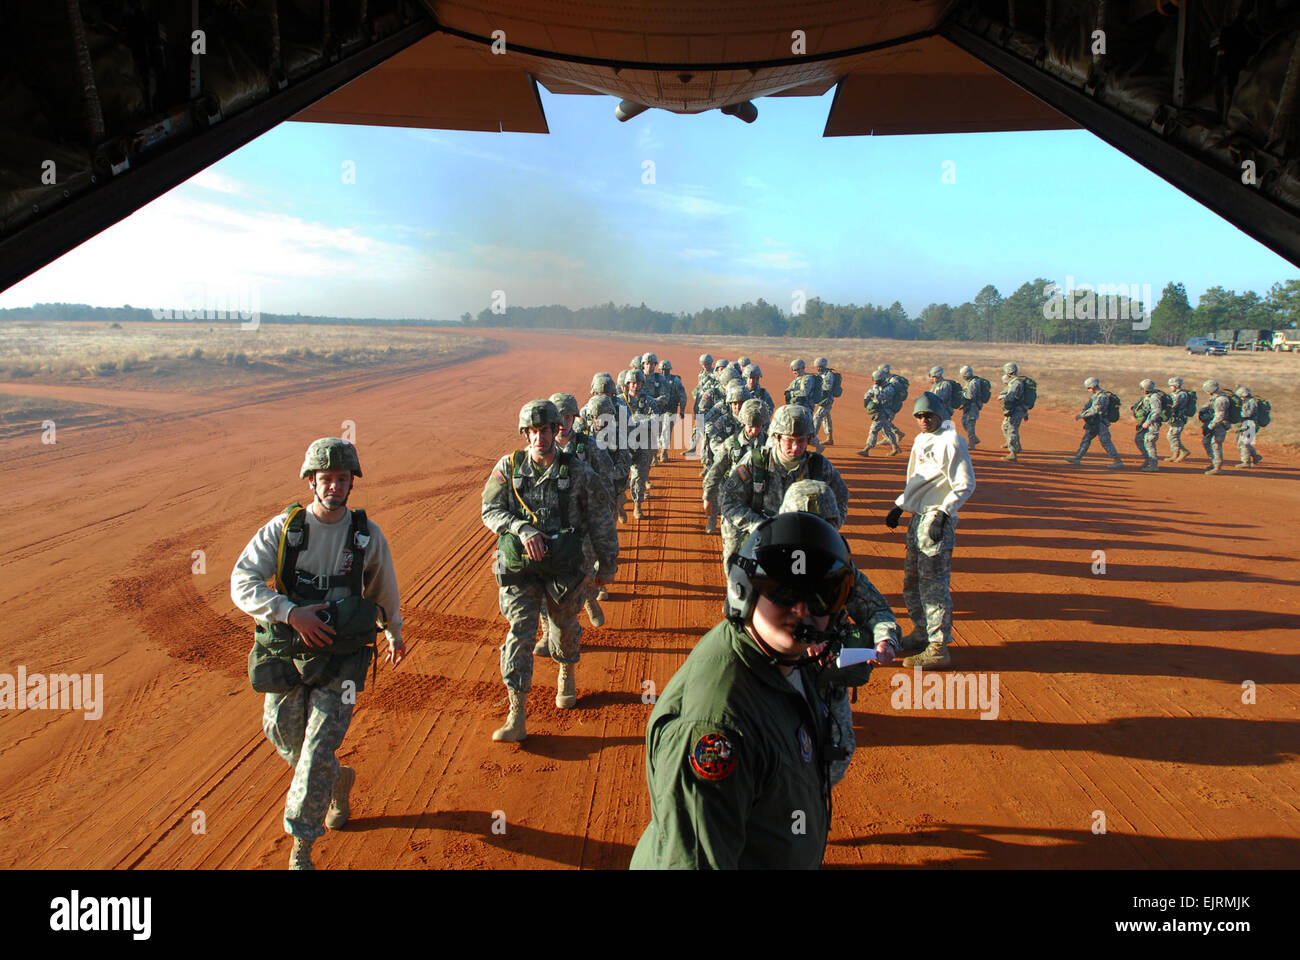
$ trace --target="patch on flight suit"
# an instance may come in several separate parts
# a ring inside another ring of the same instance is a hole
[[[692,769],[702,779],[713,782],[721,781],[734,772],[737,762],[732,745],[722,734],[712,733],[701,737],[694,747],[690,759]]]
[[[800,726],[797,732],[797,736],[802,760],[809,763],[812,755],[812,742],[811,738],[804,727]]]

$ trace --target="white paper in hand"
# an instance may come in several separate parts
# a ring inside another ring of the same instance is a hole
[[[844,668],[863,663],[877,660],[877,651],[873,648],[846,648],[842,649],[837,661],[837,667]]]

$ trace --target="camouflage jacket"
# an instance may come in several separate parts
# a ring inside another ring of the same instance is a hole
[[[963,407],[966,411],[971,412],[977,411],[982,408],[982,403],[977,399],[974,391],[977,389],[980,378],[972,376],[971,378],[967,379],[961,389],[961,393],[963,400]]]
[[[673,391],[671,383],[662,373],[658,372],[646,375],[646,381],[642,391],[644,395],[651,397],[659,401],[660,412],[670,412],[670,396]]]
[[[775,409],[774,401],[770,392],[760,385],[756,389],[750,390],[751,397],[760,400],[765,406],[769,417],[774,413]]]
[[[715,460],[706,473],[703,481],[704,497],[714,500],[719,493],[724,480],[751,450],[764,448],[768,436],[764,430],[755,438],[745,437],[743,430],[720,443],[715,452]]]
[[[891,410],[894,393],[893,389],[885,384],[875,384],[864,394],[864,406],[869,414],[876,417]]]
[[[948,409],[948,415],[943,419],[950,419],[955,411],[961,408],[964,395],[956,382],[948,379],[941,378],[938,383],[932,384],[928,390],[937,397]]]
[[[1017,410],[1028,414],[1027,409],[1024,404],[1024,382],[1019,376],[1013,376],[1005,385],[999,396],[1004,415],[1009,415]]]
[[[819,376],[806,373],[794,378],[784,394],[787,403],[800,403],[810,409],[810,410],[822,401],[822,381]]]
[[[845,608],[850,619],[856,624],[869,630],[873,645],[883,640],[895,645],[899,638],[899,628],[889,603],[861,570],[857,571],[853,590]]]
[[[1137,420],[1139,430],[1146,430],[1152,427],[1158,427],[1161,422],[1161,416],[1164,408],[1161,394],[1157,392],[1145,393],[1135,406],[1134,413]]]
[[[521,451],[517,471],[512,464],[512,455],[504,456],[494,467],[483,489],[481,514],[484,525],[496,535],[510,533],[524,540],[539,532],[549,536],[558,533],[562,526],[560,497],[567,497],[567,520],[570,526],[589,537],[602,571],[612,574],[617,569],[618,539],[612,504],[604,484],[584,461],[574,456],[558,454],[549,469],[534,464],[526,451]]]
[[[1094,392],[1080,413],[1085,420],[1092,420],[1109,423],[1107,416],[1110,403],[1110,395],[1105,389],[1099,389]]]
[[[788,468],[782,466],[776,450],[766,451],[761,450],[748,451],[723,482],[719,496],[720,515],[738,529],[748,533],[764,519],[778,515],[786,491],[793,482],[805,479],[819,479],[827,483],[836,498],[842,526],[847,517],[850,496],[846,484],[832,463],[818,454],[807,453]],[[756,456],[766,461],[766,468],[754,462]],[[819,461],[820,469],[811,465]],[[761,482],[756,475],[760,471],[762,475]]]
[[[610,455],[600,447],[592,435],[577,428],[576,423],[567,445],[559,448],[585,461],[605,486],[607,496],[612,498],[617,470]]]
[[[1201,409],[1210,409],[1211,418],[1203,424],[1206,432],[1212,432],[1220,426],[1227,426],[1231,400],[1227,395],[1220,392],[1211,394],[1209,400]]]

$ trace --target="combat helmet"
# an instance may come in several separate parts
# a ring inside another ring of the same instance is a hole
[[[838,506],[834,493],[824,481],[806,479],[797,481],[787,488],[778,512],[782,514],[794,512],[804,512],[819,516],[837,530],[840,525]]]
[[[1018,365],[1014,362],[1009,362],[1005,364],[1004,363],[1003,372],[1009,375],[1014,375],[1018,373]]]
[[[527,402],[521,409],[519,417],[519,432],[523,433],[527,428],[551,425],[558,428],[562,425],[562,419],[559,411],[554,403],[548,399],[538,399]]]
[[[883,363],[878,369],[887,375],[891,373],[891,366],[887,363]]]
[[[1100,380],[1094,376],[1090,376],[1084,380],[1083,385],[1086,389],[1100,389]]]
[[[713,363],[713,368],[715,372],[720,370],[728,366],[728,361],[722,358],[717,358]]]
[[[790,362],[790,369],[792,372],[801,373],[805,371],[806,367],[804,360],[801,358],[797,358]]]
[[[591,383],[590,394],[594,396],[597,395],[613,395],[616,391],[614,379],[609,373],[605,372],[595,374]]]
[[[828,357],[819,357],[814,360],[814,366],[818,368],[828,369],[830,366]]]
[[[933,377],[942,378],[944,374],[944,368],[941,366],[932,366],[929,371],[929,376]]]
[[[752,362],[750,358],[746,356],[740,356],[735,362],[740,368],[743,371],[745,367],[751,364]]]
[[[629,384],[635,381],[643,386],[646,382],[646,375],[642,370],[637,369],[628,371],[626,376],[625,383]]]
[[[640,369],[643,359],[641,355],[637,355],[629,362],[628,369]]]
[[[766,428],[770,421],[766,405],[760,400],[756,398],[744,400],[739,415],[742,426],[755,426],[761,429]]]
[[[797,404],[787,404],[778,408],[773,415],[769,432],[775,436],[810,436],[813,432],[813,424],[811,412],[804,406]]]
[[[725,400],[728,404],[736,402],[744,402],[748,397],[748,392],[743,383],[738,380],[732,379],[727,384],[726,389]]]
[[[658,364],[658,359],[656,353],[646,353],[641,358],[641,364]]]
[[[1215,393],[1219,391],[1220,385],[1218,381],[1213,379],[1211,379],[1204,382],[1202,389],[1208,393]]]
[[[751,363],[742,369],[742,374],[747,379],[761,379],[762,375],[761,368],[755,364]]]
[[[588,401],[584,409],[584,415],[590,423],[600,416],[615,416],[615,403],[608,395],[601,395],[593,395]]]
[[[672,364],[670,360],[666,359],[660,363],[660,370],[665,373],[671,372],[672,368]]]
[[[724,386],[736,378],[734,370],[729,365],[724,367],[717,373],[715,378],[720,386]]]
[[[1251,392],[1249,388],[1243,385],[1238,387],[1234,392],[1239,398],[1248,398],[1251,396]]]
[[[711,354],[705,353],[700,356],[698,361],[702,367],[706,365],[712,370],[714,359]]]
[[[354,477],[361,477],[362,473],[356,448],[352,443],[337,437],[325,437],[315,441],[307,448],[300,474],[300,478],[306,478],[316,470],[350,470]]]
[[[888,375],[888,371],[883,368],[877,368],[872,374],[872,378],[873,382],[879,384],[884,383]]]
[[[970,379],[975,376],[973,368],[969,365],[963,365],[959,371],[959,375],[966,379]]]
[[[842,610],[852,593],[856,572],[843,539],[833,527],[820,517],[804,512],[782,514],[762,521],[744,541],[729,563],[725,616],[735,625],[742,626],[752,616],[759,594],[780,606],[789,607],[803,601],[814,616],[834,615]],[[764,649],[775,660],[778,656],[773,650]],[[795,550],[801,553],[796,563]]]
[[[1182,389],[1183,381],[1181,377],[1170,377],[1167,382],[1168,386],[1178,389]]]
[[[555,405],[561,416],[568,415],[578,416],[579,412],[579,408],[576,397],[571,394],[565,393],[557,393],[550,396],[550,401]]]
[[[1139,388],[1145,392],[1153,392],[1156,390],[1156,386],[1153,380],[1146,378],[1139,382]]]

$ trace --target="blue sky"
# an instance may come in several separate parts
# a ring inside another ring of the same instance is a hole
[[[1032,278],[1151,286],[1156,296],[1168,280],[1183,281],[1193,303],[1208,285],[1264,293],[1273,282],[1300,275],[1296,268],[1097,138],[1083,131],[902,137],[821,138],[831,98],[764,98],[752,126],[715,112],[689,117],[652,110],[621,125],[613,117],[614,99],[541,92],[551,135],[501,134],[284,123],[0,296],[0,308],[47,300],[150,307],[178,306],[204,296],[251,302],[265,312],[448,319],[489,306],[496,290],[512,305],[630,303],[677,311],[765,298],[789,312],[797,292],[835,302],[902,303],[913,316],[930,302],[962,303],[991,281],[1005,295]]]

